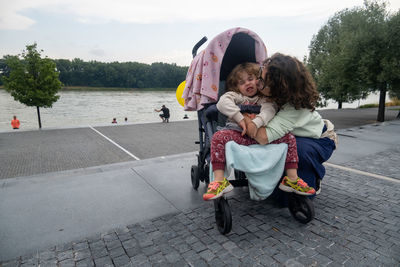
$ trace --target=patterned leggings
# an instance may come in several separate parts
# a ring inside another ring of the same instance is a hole
[[[213,171],[218,170],[224,170],[226,165],[225,150],[225,144],[230,141],[234,141],[238,144],[248,146],[254,144],[259,144],[254,140],[246,135],[242,137],[240,131],[231,130],[220,130],[215,133],[212,138],[211,143],[211,160]],[[297,152],[297,147],[296,140],[293,134],[289,133],[284,136],[270,143],[271,144],[275,144],[284,143],[288,144],[288,149],[285,164],[285,169],[297,169],[299,160]]]

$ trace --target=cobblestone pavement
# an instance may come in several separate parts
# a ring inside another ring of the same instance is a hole
[[[231,232],[224,236],[219,233],[215,224],[213,203],[204,202],[199,207],[143,221],[139,223],[90,236],[67,243],[58,244],[30,255],[25,255],[0,264],[1,266],[400,266],[400,183],[396,181],[400,179],[398,163],[400,159],[400,144],[385,136],[381,137],[380,132],[371,132],[362,136],[379,135],[388,146],[375,152],[353,158],[340,165],[390,177],[394,180],[384,180],[331,167],[327,167],[321,194],[314,199],[315,219],[306,225],[298,223],[290,214],[287,208],[281,208],[270,200],[259,202],[250,200],[247,188],[238,188],[228,198],[233,218],[233,227]],[[359,140],[359,144],[369,144],[359,139],[353,140]],[[83,138],[89,140],[91,132]],[[0,148],[7,145],[0,142]]]
[[[0,179],[68,170],[136,160],[90,128],[70,128],[68,129],[57,129],[38,131],[28,131],[0,133]],[[139,158],[145,159],[196,151],[200,146],[194,143],[198,138],[197,121],[186,121],[182,122],[138,124],[116,126],[96,127],[100,132]],[[159,138],[162,132],[163,138]]]
[[[90,128],[68,128],[66,129],[50,129],[38,131],[16,131],[0,132],[0,179],[27,176],[38,174],[83,168],[127,161],[136,160],[120,149]],[[97,131],[103,134],[121,146],[140,159],[145,159],[197,151],[200,147],[194,142],[198,140],[198,121],[175,121],[167,124],[157,123],[95,127]],[[374,123],[377,115],[377,108],[362,109],[319,110],[323,118],[330,119],[335,125],[335,129],[340,129]],[[387,107],[385,113],[385,120],[390,121],[395,119],[398,113],[397,107]]]
[[[373,178],[328,167],[324,180],[322,193],[313,201],[315,206],[315,219],[306,225],[296,222],[287,209],[276,206],[272,200],[258,202],[249,200],[247,188],[236,188],[233,196],[228,197],[233,217],[233,227],[231,233],[225,236],[219,233],[215,224],[213,204],[208,202],[193,210],[189,210],[160,217],[65,244],[57,245],[33,255],[26,255],[5,263],[0,266],[400,266],[400,228],[399,183]],[[373,158],[379,162],[386,162],[393,154],[389,153],[379,153]],[[374,169],[384,174],[387,168],[386,164],[376,164]],[[398,147],[394,150],[397,158],[400,154]],[[352,162],[353,167],[358,163]]]
[[[67,170],[120,162],[132,160],[128,155],[105,139],[100,137],[92,130],[88,128],[77,128],[73,129],[61,129],[41,131],[26,131],[6,133],[0,133],[0,179],[14,177]]]
[[[394,146],[387,150],[378,153],[373,155],[369,155],[361,158],[356,161],[351,161],[344,164],[343,165],[351,168],[355,168],[360,170],[377,174],[382,175],[400,180],[400,169],[399,165],[400,161],[400,146]]]

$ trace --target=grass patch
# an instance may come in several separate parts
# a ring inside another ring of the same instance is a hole
[[[177,89],[175,88],[131,88],[111,87],[98,87],[78,86],[65,86],[67,87],[62,87],[61,91],[143,91],[141,92],[148,91],[174,91]]]
[[[394,98],[390,101],[392,102],[387,103],[386,106],[400,106],[400,99],[396,98]]]
[[[392,101],[385,103],[386,108],[387,107],[396,106],[400,106],[400,100],[396,98],[392,99],[390,100]],[[368,104],[360,105],[359,108],[374,108],[379,107],[379,104],[375,103],[373,104]]]
[[[374,108],[379,106],[379,104],[363,104],[365,105],[360,105],[359,108]]]

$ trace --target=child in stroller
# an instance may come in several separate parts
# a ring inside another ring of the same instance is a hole
[[[276,112],[276,105],[267,97],[268,93],[264,88],[264,95],[258,94],[258,88],[259,68],[258,64],[252,63],[242,63],[235,67],[229,75],[227,79],[227,88],[228,92],[221,96],[217,104],[217,109],[229,119],[225,127],[214,134],[211,143],[211,161],[213,169],[214,181],[209,184],[207,192],[203,196],[203,200],[214,200],[231,191],[234,188],[224,176],[225,164],[225,146],[227,142],[233,141],[241,145],[246,145],[258,144],[258,142],[246,135],[246,130],[250,135],[255,136],[258,128],[266,125],[272,119]],[[297,173],[298,159],[296,142],[295,137],[290,133],[287,134],[271,143],[284,143],[288,144],[288,151],[286,157],[285,169],[287,174],[286,179],[290,179],[291,183],[279,185],[283,190],[303,195],[313,195],[316,191],[307,185],[302,179],[298,178]],[[261,105],[259,114],[243,115],[238,105]],[[245,115],[248,122],[245,122]]]
[[[197,158],[198,164],[191,167],[191,179],[193,187],[196,191],[201,180],[207,184],[211,181],[209,175],[211,138],[217,130],[217,126],[225,126],[225,119],[218,111],[216,107],[219,97],[225,93],[225,82],[229,73],[239,64],[246,62],[253,62],[261,65],[266,58],[266,48],[262,41],[255,33],[243,28],[235,28],[223,32],[213,39],[203,51],[197,54],[197,49],[208,39],[204,38],[194,46],[192,53],[194,57],[186,78],[186,86],[182,96],[185,100],[185,111],[197,111],[198,119],[199,139],[198,143],[200,148]],[[312,154],[312,160],[308,157],[314,152],[314,147],[306,142],[301,142],[301,149],[297,143],[299,155],[302,161],[299,167],[299,175],[308,178],[307,183],[312,186],[316,185],[320,179],[324,176],[325,170],[322,163],[329,158],[332,150],[328,149],[330,153]],[[280,203],[288,205],[290,211],[294,218],[302,223],[309,223],[314,218],[314,207],[310,198],[292,193],[288,194],[277,194]],[[214,200],[215,214],[218,229],[223,235],[231,231],[232,221],[230,209],[227,199],[223,197]],[[247,186],[247,179],[242,179],[244,175],[235,170],[235,179],[228,181],[234,186]]]

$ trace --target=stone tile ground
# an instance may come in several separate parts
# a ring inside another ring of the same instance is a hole
[[[399,165],[400,159],[400,145],[395,145],[389,149],[379,153],[366,156],[356,161],[352,161],[342,165],[352,168],[356,168],[363,171],[370,172],[393,178],[400,180],[400,169]]]
[[[238,193],[229,198],[233,219],[233,229],[227,236],[221,235],[216,228],[212,203],[205,203],[199,208],[157,218],[66,244],[56,245],[44,251],[40,251],[32,255],[25,255],[11,261],[1,263],[0,266],[400,266],[400,184],[344,171],[329,167],[324,180],[322,193],[314,200],[315,210],[315,219],[307,225],[300,224],[291,217],[288,209],[279,207],[273,202],[269,200],[258,202],[250,200],[246,188],[236,189]],[[387,175],[388,167],[385,163],[391,161],[391,156],[399,157],[398,147],[389,153],[381,153],[365,160],[374,160],[381,164],[374,164],[375,171]],[[356,168],[357,162],[351,162],[349,166]]]

